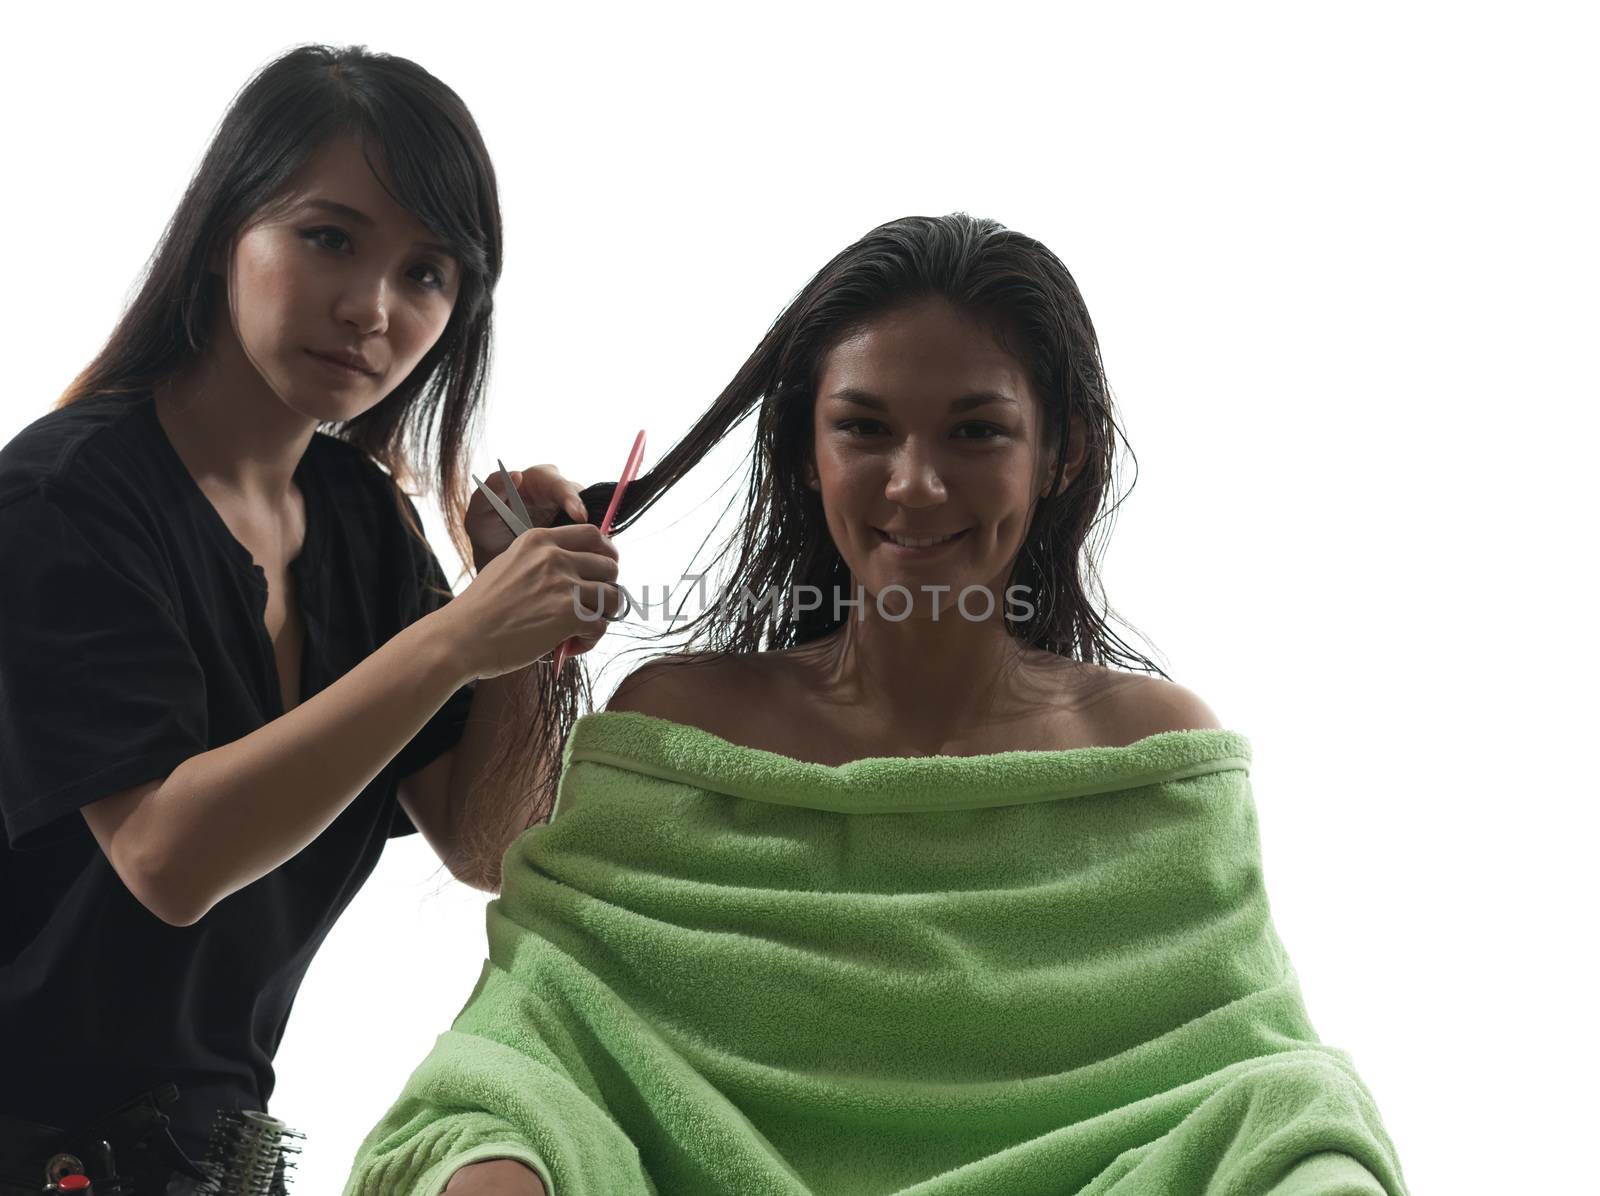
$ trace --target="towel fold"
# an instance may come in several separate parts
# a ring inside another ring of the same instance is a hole
[[[1222,729],[1163,732],[1125,746],[958,757],[872,758],[833,768],[737,745],[697,728],[629,711],[585,716],[568,738],[556,812],[506,851],[502,894],[487,906],[489,954],[471,998],[358,1150],[345,1196],[434,1196],[465,1162],[505,1154],[538,1170],[551,1196],[1059,1196],[1063,1193],[1127,1196],[1406,1196],[1400,1165],[1372,1099],[1345,1052],[1317,1041],[1293,969],[1269,919],[1244,735]]]

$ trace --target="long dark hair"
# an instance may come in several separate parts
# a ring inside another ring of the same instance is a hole
[[[811,455],[813,407],[823,365],[831,349],[878,317],[926,298],[941,297],[984,328],[1023,366],[1044,408],[1044,442],[1053,455],[1052,488],[1039,502],[1008,582],[1037,596],[1032,617],[1009,623],[1013,635],[1030,647],[1082,661],[1168,675],[1110,631],[1095,566],[1117,504],[1105,505],[1116,471],[1115,440],[1120,435],[1093,325],[1076,283],[1062,261],[1042,243],[998,223],[957,212],[943,217],[908,217],[880,225],[829,261],[785,308],[732,380],[691,430],[625,492],[613,532],[625,530],[753,411],[758,411],[743,516],[712,564],[738,550],[733,567],[703,614],[662,635],[688,635],[681,652],[662,659],[674,663],[798,646],[833,632],[843,621],[829,596],[850,596],[850,574],[828,531],[819,494],[806,485],[805,467]],[[576,716],[576,690],[589,684],[581,667],[556,680],[544,666],[544,706],[521,712],[529,737],[513,750],[528,767],[534,824],[547,818],[554,804],[562,748]],[[745,595],[788,594],[801,585],[816,586],[825,599],[815,610],[763,607],[740,599]],[[1088,452],[1070,485],[1056,494],[1068,457],[1069,416],[1082,421]],[[469,847],[496,877],[509,827]],[[616,483],[602,483],[583,492],[591,510],[604,509]],[[474,832],[490,830],[487,817],[468,817]]]
[[[139,395],[167,380],[206,349],[214,317],[227,300],[207,265],[214,249],[226,249],[247,223],[280,207],[294,174],[327,143],[343,135],[355,136],[370,167],[373,149],[381,150],[395,199],[453,249],[461,265],[457,298],[447,327],[425,357],[380,403],[352,420],[326,424],[320,429],[360,447],[388,471],[402,491],[416,494],[420,478],[432,477],[463,572],[472,551],[463,520],[471,492],[469,452],[489,366],[493,293],[502,269],[502,229],[495,172],[476,123],[457,93],[413,61],[353,46],[310,45],[295,47],[259,70],[233,98],[145,269],[138,291],[98,354],[53,405],[56,410],[100,393]],[[427,538],[396,495],[405,524],[424,545]]]
[[[96,356],[52,406],[56,410],[97,395],[144,396],[206,351],[214,320],[227,303],[221,281],[207,269],[214,250],[228,249],[247,224],[274,215],[293,198],[288,186],[298,171],[330,141],[351,135],[385,190],[453,251],[460,267],[457,297],[443,334],[407,377],[377,404],[353,420],[325,423],[318,429],[361,448],[393,478],[395,503],[404,526],[426,552],[432,550],[404,495],[435,491],[463,574],[473,553],[464,520],[472,489],[470,457],[491,356],[493,295],[502,271],[502,225],[495,171],[475,120],[457,93],[412,60],[353,46],[306,44],[285,52],[255,73],[232,100],[142,274],[137,293]],[[521,795],[500,789],[496,805],[475,812],[495,825],[515,825],[528,817]]]

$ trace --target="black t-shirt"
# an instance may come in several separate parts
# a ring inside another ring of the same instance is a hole
[[[183,464],[146,395],[93,397],[40,417],[0,450],[0,810],[7,842],[0,845],[0,1112],[70,1128],[170,1079],[180,1085],[180,1104],[165,1107],[180,1145],[201,1154],[217,1107],[265,1110],[275,1082],[272,1063],[301,979],[328,930],[373,870],[387,838],[416,831],[396,799],[396,782],[457,744],[474,685],[457,690],[404,749],[310,845],[270,873],[221,901],[191,927],[165,924],[126,890],[78,811],[90,802],[167,775],[184,760],[247,735],[284,713],[277,669],[264,621],[267,581]],[[301,685],[304,700],[330,685],[410,623],[448,601],[449,586],[436,556],[407,532],[395,496],[416,510],[391,477],[361,449],[319,431],[293,475],[306,503],[303,553],[289,566],[305,628]]]

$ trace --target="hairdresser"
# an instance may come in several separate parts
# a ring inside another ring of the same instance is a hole
[[[310,45],[267,64],[232,101],[130,304],[96,357],[52,407],[0,448],[0,1120],[0,1192],[42,1192],[48,1167],[78,1168],[103,1190],[191,1192],[222,1111],[268,1110],[275,1056],[301,979],[332,925],[372,871],[389,838],[419,830],[459,880],[496,891],[496,852],[540,816],[521,771],[498,767],[512,728],[542,727],[549,704],[576,701],[578,664],[553,677],[551,655],[570,636],[586,652],[621,608],[616,555],[575,487],[549,465],[510,474],[536,525],[515,539],[471,482],[470,434],[482,400],[502,242],[495,175],[475,122],[456,93],[410,60]],[[456,597],[403,488],[415,475],[411,453],[429,462],[456,550],[476,571]],[[598,511],[614,486],[593,488]]]

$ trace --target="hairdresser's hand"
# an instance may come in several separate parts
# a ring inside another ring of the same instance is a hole
[[[572,518],[581,522],[587,520],[587,512],[579,496],[579,488],[560,474],[553,464],[532,466],[527,471],[510,471],[513,485],[522,498],[535,528],[549,527],[558,510],[564,509]],[[475,571],[480,571],[512,544],[512,532],[481,491],[474,487],[464,520],[466,530],[473,547]],[[497,497],[507,501],[509,497],[497,470],[484,480]]]
[[[538,528],[522,534],[480,572],[463,592],[426,617],[446,637],[451,661],[458,666],[463,682],[509,674],[549,655],[567,638],[577,637],[579,654],[593,647],[624,608],[623,594],[617,586],[618,554],[613,542],[589,522],[554,528]]]
[[[455,1172],[444,1190],[444,1196],[548,1196],[546,1189],[535,1172],[516,1160],[501,1158],[466,1165]]]

